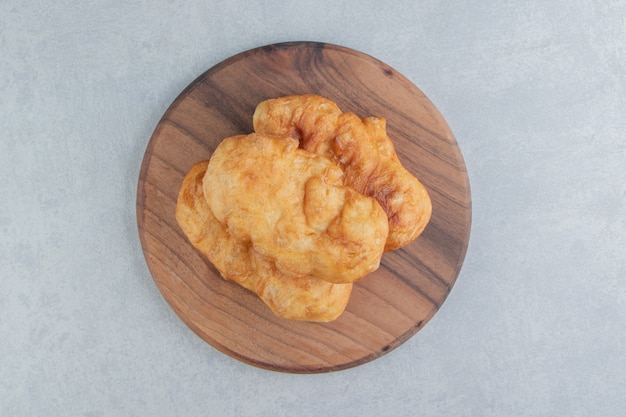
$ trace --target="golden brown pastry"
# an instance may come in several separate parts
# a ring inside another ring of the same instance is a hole
[[[336,319],[344,310],[348,302],[353,284],[334,284],[319,279],[287,276],[278,271],[273,262],[255,250],[250,241],[237,238],[230,233],[225,225],[219,222],[212,213],[203,192],[203,181],[209,161],[203,161],[194,165],[184,178],[176,205],[176,219],[182,230],[193,245],[211,261],[225,279],[232,280],[258,295],[267,306],[277,315],[286,319],[326,322]]]
[[[367,117],[362,119],[352,113],[343,113],[334,102],[316,95],[301,95],[270,99],[259,103],[255,111],[253,121],[255,131],[270,134],[298,139],[302,149],[324,156],[338,164],[345,174],[344,183],[360,193],[375,198],[388,216],[389,228],[385,251],[394,250],[410,243],[419,236],[429,221],[432,210],[431,200],[424,186],[410,173],[400,163],[392,143],[386,132],[386,123],[384,118]]]
[[[378,268],[388,233],[387,216],[375,200],[343,185],[343,171],[328,159],[298,148],[298,140],[254,133],[224,139],[212,154],[203,182],[203,191],[210,210],[220,223],[224,224],[230,235],[240,241],[249,241],[254,250],[275,264],[276,269],[285,276],[314,278],[336,283],[354,282]]]

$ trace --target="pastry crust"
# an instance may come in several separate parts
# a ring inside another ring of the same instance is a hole
[[[384,119],[372,117],[360,118],[352,113],[345,113],[333,102],[317,95],[303,95],[267,100],[257,106],[253,120],[255,133],[226,138],[218,146],[209,160],[195,164],[183,179],[176,206],[176,220],[188,239],[216,268],[223,278],[233,281],[256,294],[277,315],[286,319],[327,322],[338,318],[347,306],[354,282],[377,269],[383,253],[406,245],[419,236],[430,219],[432,208],[429,196],[424,186],[403,167],[387,134]]]
[[[258,104],[254,113],[253,122],[255,132],[260,132],[285,137],[297,138],[300,148],[333,160],[344,172],[344,184],[365,195],[375,198],[388,216],[389,228],[385,251],[397,249],[410,243],[420,235],[430,220],[433,205],[426,189],[420,181],[404,168],[398,158],[391,140],[386,133],[386,119],[373,117],[360,118],[352,113],[343,113],[335,103],[321,96],[310,95],[289,96],[266,100]]]
[[[306,277],[288,276],[280,272],[273,261],[256,250],[249,240],[237,237],[229,232],[228,228],[214,216],[204,195],[203,182],[209,162],[204,160],[194,165],[184,178],[176,204],[176,220],[186,236],[196,249],[209,259],[225,279],[233,281],[253,292],[277,315],[286,319],[325,322],[334,320],[342,314],[349,300],[352,284],[335,284],[319,279]]]
[[[315,278],[335,283],[347,283],[356,281],[378,268],[388,233],[387,216],[375,200],[343,185],[343,172],[330,160],[298,148],[298,140],[254,133],[224,139],[212,155],[203,182],[203,191],[210,209],[220,223],[224,224],[231,235],[239,240],[249,241],[255,251],[275,263],[277,270],[286,276]]]

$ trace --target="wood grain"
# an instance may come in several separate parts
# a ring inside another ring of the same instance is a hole
[[[241,361],[270,370],[299,373],[327,372],[356,366],[375,359],[397,347],[423,327],[442,305],[457,278],[468,244],[471,219],[470,189],[463,158],[453,135],[441,114],[419,89],[389,66],[367,55],[343,47],[322,43],[293,42],[266,46],[241,53],[213,67],[190,84],[175,100],[160,120],[147,146],[138,183],[137,208],[138,229],[145,257],[155,282],[166,301],[187,326],[212,346]],[[364,116],[385,116],[389,133],[402,163],[422,181],[429,191],[433,202],[433,216],[422,236],[405,248],[384,254],[379,270],[356,283],[344,315],[332,323],[311,323],[290,321],[276,317],[254,294],[220,277],[215,268],[192,247],[176,224],[174,213],[176,198],[184,175],[194,163],[208,158],[223,137],[252,132],[252,115],[257,104],[267,98],[314,92],[335,101],[342,109]]]

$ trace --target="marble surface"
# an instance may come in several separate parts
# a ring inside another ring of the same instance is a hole
[[[327,416],[620,416],[626,407],[626,1],[523,1],[275,2],[128,1],[58,2],[4,0],[0,4],[0,319],[0,416]],[[416,336],[382,358],[359,367],[322,375],[280,374],[245,365],[211,348],[183,325],[160,296],[143,259],[136,226],[135,207],[137,179],[142,156],[155,124],[176,95],[200,73],[231,55],[266,44],[292,40],[324,41],[356,49],[386,62],[419,86],[443,113],[458,140],[469,170],[473,201],[472,235],[463,270],[443,308]]]

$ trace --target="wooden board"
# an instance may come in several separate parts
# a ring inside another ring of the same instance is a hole
[[[299,373],[327,372],[356,366],[375,359],[397,347],[422,328],[441,306],[453,286],[462,264],[468,243],[471,219],[471,204],[469,184],[463,159],[453,135],[441,114],[419,89],[392,68],[372,57],[344,47],[321,43],[291,42],[260,47],[234,56],[211,68],[190,84],[171,105],[158,124],[147,146],[138,184],[137,211],[139,233],[146,260],[155,282],[166,301],[187,326],[212,346],[241,361],[270,370]],[[174,216],[176,198],[184,175],[194,163],[208,158],[221,140],[227,136],[252,132],[252,115],[257,104],[264,99],[302,93],[316,93],[335,101],[342,109],[359,115],[384,117],[401,162],[422,181],[429,191],[433,204],[433,216],[423,235],[408,247],[384,254],[380,269],[356,283],[347,309],[339,319],[330,323],[295,322],[276,317],[253,293],[221,278],[214,267],[193,248],[177,225]]]

